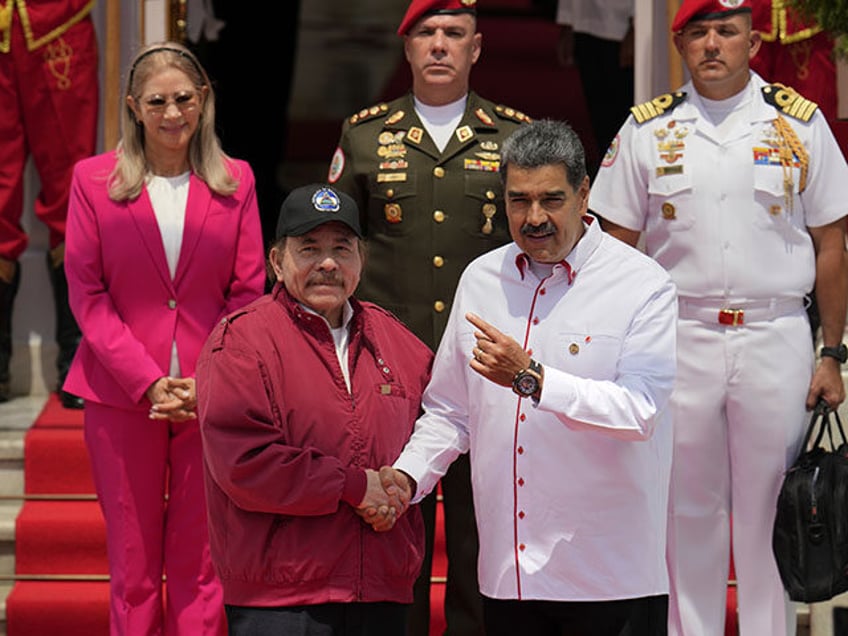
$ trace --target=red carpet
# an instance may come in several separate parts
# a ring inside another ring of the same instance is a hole
[[[26,499],[16,521],[15,563],[17,580],[7,600],[7,635],[12,636],[108,636],[108,572],[103,519],[95,497],[82,428],[82,412],[64,409],[55,395],[51,395],[25,439],[24,479]]]

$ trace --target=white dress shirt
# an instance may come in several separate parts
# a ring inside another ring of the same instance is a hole
[[[555,265],[550,276],[539,280],[514,242],[473,260],[464,272],[423,401],[424,412],[396,465],[418,481],[417,501],[430,492],[458,454],[470,449],[475,509],[480,538],[479,577],[481,592],[490,598],[583,601],[621,599],[668,593],[665,542],[671,431],[665,409],[675,374],[676,295],[670,276],[646,256],[601,232],[597,223],[588,223],[586,232],[563,263]],[[515,339],[544,367],[544,386],[538,404],[484,378],[470,368],[475,328],[463,317],[471,311]]]

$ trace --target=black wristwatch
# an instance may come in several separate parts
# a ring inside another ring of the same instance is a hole
[[[834,347],[823,346],[820,351],[820,357],[830,357],[836,359],[840,364],[844,364],[848,359],[848,348],[844,343],[840,343],[838,346]]]
[[[542,379],[542,366],[537,362],[531,359],[528,368],[520,370],[515,376],[512,383],[512,390],[520,397],[530,397],[539,391]]]

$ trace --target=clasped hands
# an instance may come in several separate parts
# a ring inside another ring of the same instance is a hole
[[[184,421],[196,418],[196,387],[194,378],[176,378],[168,376],[161,377],[149,387],[145,394],[152,404],[149,414],[149,419],[158,420]]]
[[[356,513],[377,532],[387,531],[393,528],[399,517],[408,509],[415,490],[415,482],[404,473],[389,466],[383,466],[377,471],[370,469],[366,469],[367,481],[366,493],[362,501],[356,509]]]

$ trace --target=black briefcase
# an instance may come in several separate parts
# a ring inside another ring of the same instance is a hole
[[[785,475],[778,499],[773,532],[773,550],[784,587],[792,600],[807,603],[825,601],[848,589],[848,444],[838,415],[822,400],[814,410],[799,456]],[[821,445],[826,432],[830,443],[829,449]]]

